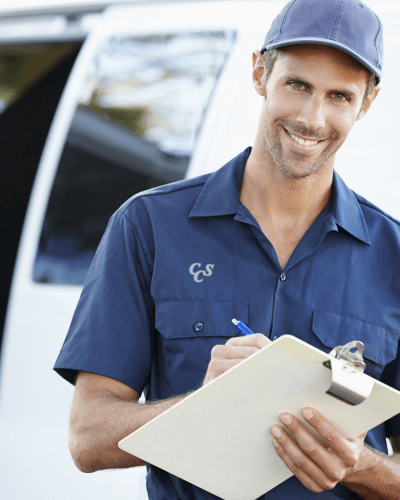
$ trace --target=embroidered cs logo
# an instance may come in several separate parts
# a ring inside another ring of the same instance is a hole
[[[207,264],[206,266],[206,270],[201,270],[195,271],[195,268],[199,268],[201,267],[201,263],[195,263],[190,266],[189,271],[194,277],[194,281],[199,283],[203,281],[203,278],[200,279],[199,277],[202,273],[203,277],[207,277],[212,275],[212,269],[214,268],[214,264]]]

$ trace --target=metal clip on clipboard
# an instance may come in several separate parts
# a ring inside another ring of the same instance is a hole
[[[374,381],[363,373],[366,366],[362,355],[366,346],[360,341],[352,341],[343,346],[338,346],[328,354],[335,357],[323,363],[323,365],[332,370],[332,383],[327,393],[351,405],[358,405],[367,399],[371,393],[374,385]]]

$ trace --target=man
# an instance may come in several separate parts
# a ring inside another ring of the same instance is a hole
[[[382,60],[382,31],[380,21],[366,5],[357,0],[291,0],[273,23],[261,52],[253,53],[253,81],[256,92],[264,99],[255,144],[215,173],[150,190],[127,201],[112,217],[92,265],[73,322],[54,369],[72,383],[78,373],[70,423],[69,446],[77,467],[84,472],[140,465],[144,462],[118,449],[117,442],[182,399],[190,391],[196,390],[282,334],[292,334],[324,351],[356,339],[365,343],[368,374],[400,390],[400,368],[398,352],[400,333],[400,279],[388,273],[400,260],[400,224],[348,189],[333,169],[336,153],[357,121],[364,117],[378,94]],[[387,458],[386,436],[391,438],[396,451],[400,451],[400,416],[355,439],[346,439],[312,408],[304,408],[303,415],[329,445],[322,447],[293,415],[280,415],[281,425],[269,429],[277,454],[295,475],[265,495],[265,499],[309,499],[325,489],[325,498],[400,499],[400,454]],[[216,497],[149,464],[147,484],[150,499],[207,499]],[[236,336],[230,319],[236,317],[263,334]],[[150,404],[137,404],[143,389]]]

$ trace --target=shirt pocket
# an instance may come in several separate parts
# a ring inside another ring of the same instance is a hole
[[[363,357],[365,358],[366,366],[365,373],[377,379],[379,379],[384,367],[396,358],[397,354],[400,335],[386,329],[376,324],[359,319],[341,315],[331,312],[319,310],[314,310],[312,328],[314,333],[323,345],[329,348],[324,350],[328,351],[338,346],[342,346],[351,341],[358,340],[364,343],[365,347]]]
[[[238,332],[232,323],[233,317],[246,323],[248,322],[248,301],[212,300],[208,301],[172,301],[155,303],[155,329],[159,332],[156,352],[159,374],[169,387],[169,394],[179,394],[199,387],[203,381],[211,356],[211,349],[218,344],[224,344],[232,337],[236,336]]]

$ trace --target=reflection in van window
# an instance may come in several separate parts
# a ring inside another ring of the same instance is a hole
[[[82,285],[92,259],[110,217],[119,206],[134,194],[159,185],[183,179],[194,151],[201,125],[213,91],[235,40],[235,31],[219,31],[214,32],[132,37],[114,37],[106,42],[89,69],[60,161],[45,216],[33,273],[34,282]]]

